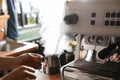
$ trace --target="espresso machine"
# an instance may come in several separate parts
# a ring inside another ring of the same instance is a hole
[[[75,60],[61,67],[61,74],[62,80],[120,80],[120,63],[110,62],[108,58],[110,52],[111,50],[116,48],[117,44],[119,44],[120,28],[120,0],[67,0],[65,4],[65,11],[64,22],[63,24],[65,28],[66,26],[66,32],[72,34],[77,34],[76,38],[77,46],[76,44],[75,55]],[[118,38],[118,41],[115,39]],[[104,51],[107,50],[106,52]]]

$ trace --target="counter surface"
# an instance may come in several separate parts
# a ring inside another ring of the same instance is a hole
[[[42,72],[43,71],[36,70],[36,74],[37,76],[36,80],[61,80],[61,78],[60,73],[52,75],[49,75]]]

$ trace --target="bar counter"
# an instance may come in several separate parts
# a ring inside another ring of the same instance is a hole
[[[36,71],[36,76],[37,76],[36,80],[61,80],[61,78],[60,73],[56,74],[48,75],[50,74],[45,74],[44,72],[37,70]]]

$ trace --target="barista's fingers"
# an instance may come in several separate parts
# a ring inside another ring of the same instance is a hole
[[[119,58],[114,62],[120,63],[120,58]]]
[[[41,63],[43,58],[44,57],[38,54],[34,54],[30,53],[28,54],[30,59],[32,60],[34,64],[33,65],[34,68],[39,69],[41,68],[42,64]]]
[[[27,66],[24,66],[24,65],[20,67],[22,70],[25,70],[35,73],[35,69],[31,67]]]
[[[111,56],[110,57],[110,61],[115,62],[117,60],[118,54],[116,53]]]
[[[110,61],[113,61],[114,57],[113,59],[113,56],[110,56],[109,60],[110,58]]]
[[[23,71],[23,75],[27,78],[29,78],[31,80],[31,79],[35,79],[36,78],[35,73],[35,69],[31,67],[27,66],[24,66],[24,65],[20,67],[21,71]]]
[[[120,54],[118,54],[118,60],[120,60]]]
[[[115,55],[114,53],[111,57],[110,55],[110,61],[119,63],[120,61],[120,54],[115,53]]]
[[[36,69],[40,69],[42,65],[41,62],[40,64],[36,64],[35,67]]]
[[[120,57],[119,55],[116,62],[119,63],[120,63]]]
[[[26,70],[23,72],[25,72],[25,76],[29,79],[31,80],[32,79],[36,79],[36,78],[35,74]]]
[[[118,54],[116,54],[115,62],[119,62],[120,58],[120,55]]]
[[[110,61],[114,61],[116,57],[115,53],[114,55],[110,56]]]
[[[118,58],[115,58],[113,62],[118,62]]]

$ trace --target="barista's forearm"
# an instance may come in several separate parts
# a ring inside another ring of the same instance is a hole
[[[17,61],[15,60],[18,60],[14,57],[0,57],[0,71],[3,70],[11,70],[15,68],[16,66],[17,68]]]

